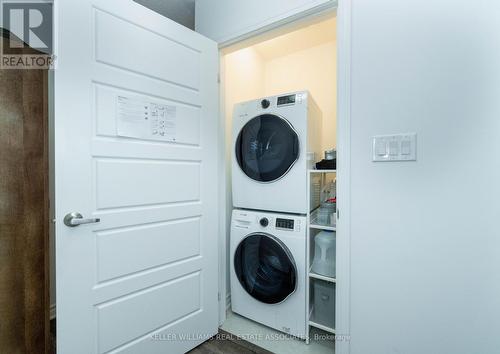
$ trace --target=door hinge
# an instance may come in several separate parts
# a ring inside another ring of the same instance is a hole
[[[221,83],[221,77],[219,72],[217,75],[217,83]]]
[[[336,216],[338,220],[340,217],[340,212],[338,208],[336,211]]]
[[[218,296],[218,300],[220,303],[221,299],[221,295],[219,291]]]

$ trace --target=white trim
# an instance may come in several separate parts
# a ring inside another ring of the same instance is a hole
[[[336,334],[350,336],[350,261],[351,213],[350,205],[351,191],[351,98],[351,0],[340,0],[337,12],[337,41],[338,79],[337,134],[338,144],[337,149],[338,161],[337,184],[338,188],[337,192],[338,200],[337,205],[339,211],[337,225],[337,243],[336,248],[337,252],[336,277],[337,284],[336,291]],[[345,341],[336,341],[335,354],[350,354],[350,341]]]
[[[242,29],[235,35],[227,36],[218,40],[219,44],[219,48],[225,48],[272,31],[276,29],[282,28],[290,24],[298,22],[310,17],[318,15],[337,7],[337,0],[330,0],[325,3],[316,0],[317,5],[311,8],[309,4],[303,6],[276,17],[268,19],[262,23],[254,24],[247,28]],[[253,28],[258,28],[254,30],[250,30]]]
[[[227,235],[227,206],[226,204],[227,184],[226,151],[226,146],[225,97],[224,59],[219,50],[219,72],[218,76],[219,84],[219,133],[218,150],[219,158],[218,165],[219,177],[218,181],[219,193],[219,235],[218,239],[219,253],[219,325],[222,325],[226,319],[226,308],[222,300],[229,296],[228,284],[226,282],[227,269],[226,265]]]

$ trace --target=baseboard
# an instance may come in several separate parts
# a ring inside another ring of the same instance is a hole
[[[55,319],[56,315],[56,304],[51,304],[50,307],[50,320],[51,320]]]

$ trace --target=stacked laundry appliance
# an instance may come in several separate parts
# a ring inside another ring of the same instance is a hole
[[[306,322],[307,311],[306,300],[306,244],[307,231],[306,214],[318,205],[312,205],[308,197],[308,171],[321,156],[321,112],[309,93],[304,91],[287,94],[241,103],[235,106],[233,117],[232,192],[234,209],[232,215],[230,245],[230,281],[232,310],[236,313],[273,328],[304,339],[307,333]]]

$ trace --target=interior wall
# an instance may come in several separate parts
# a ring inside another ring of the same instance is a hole
[[[495,0],[477,0],[471,8],[470,2],[462,0],[438,0],[426,5],[422,1],[352,0],[351,123],[350,143],[351,155],[351,282],[351,354],[497,353],[500,347],[498,332],[500,325],[500,267],[499,206],[497,198],[500,194],[500,69],[500,3]],[[417,132],[417,162],[375,163],[371,161],[372,135]]]
[[[167,0],[169,1],[161,0],[133,0],[136,2],[168,18],[193,30],[195,29],[195,0]]]
[[[278,57],[265,62],[265,96],[269,96],[292,91],[309,90],[312,96],[319,106],[323,114],[322,141],[322,151],[336,146],[336,108],[337,104],[336,75],[336,42],[330,42],[302,50],[282,57]]]
[[[237,51],[231,53],[224,56],[224,98],[226,122],[225,132],[226,148],[226,154],[225,158],[226,166],[226,206],[226,228],[227,232],[226,243],[226,249],[229,250],[229,237],[232,207],[231,180],[231,158],[232,150],[231,146],[232,132],[232,117],[234,104],[258,98],[264,95],[265,89],[264,77],[265,69],[264,63],[261,57],[254,48],[250,47]],[[226,269],[229,269],[229,257],[226,257]],[[229,284],[229,272],[226,273],[226,284]],[[227,290],[229,294],[229,286]]]

